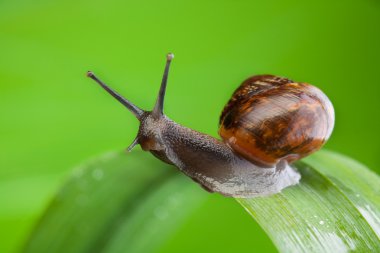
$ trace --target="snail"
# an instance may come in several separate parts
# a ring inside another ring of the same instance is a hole
[[[219,124],[220,140],[180,125],[168,118],[163,111],[164,101],[170,65],[174,55],[169,52],[167,59],[162,81],[156,102],[152,111],[144,111],[120,95],[95,76],[90,70],[86,75],[91,78],[127,108],[140,122],[137,136],[127,150],[131,151],[138,143],[144,151],[148,151],[164,162],[176,166],[181,171],[210,192],[217,192],[223,195],[242,198],[271,195],[279,192],[286,187],[297,184],[301,178],[299,172],[290,164],[320,149],[331,135],[334,124],[334,110],[330,101],[324,93],[316,87],[306,83],[294,82],[286,78],[270,75],[258,75],[250,77],[241,84],[233,94],[221,113]]]

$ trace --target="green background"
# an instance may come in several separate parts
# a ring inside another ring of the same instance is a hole
[[[154,103],[164,66],[166,53],[172,51],[176,55],[169,80],[165,111],[174,120],[189,127],[217,136],[217,125],[219,113],[232,92],[242,80],[253,74],[271,73],[314,84],[322,89],[331,98],[336,110],[336,127],[326,147],[357,159],[379,173],[380,153],[379,143],[380,73],[380,3],[374,0],[340,1],[200,1],[120,1],[68,0],[64,1],[28,0],[17,1],[3,0],[0,4],[0,242],[0,252],[11,252],[19,250],[53,194],[58,189],[74,166],[85,160],[107,151],[124,149],[136,135],[138,123],[133,116],[84,75],[90,68],[108,83],[142,108],[150,109]],[[252,251],[253,245],[260,251],[274,251],[272,244],[256,224],[234,200],[211,194],[209,200],[192,216],[160,251],[171,252],[213,252]]]

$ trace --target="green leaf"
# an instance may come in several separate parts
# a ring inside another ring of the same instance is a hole
[[[380,252],[380,181],[377,175],[358,163],[345,157],[331,152],[322,151],[296,164],[302,175],[302,181],[296,186],[286,189],[281,193],[267,198],[241,199],[237,200],[256,220],[268,234],[278,249],[282,252],[346,252],[350,251],[361,252]]]
[[[129,155],[122,153],[111,153],[90,162],[74,170],[73,175],[57,194],[46,211],[26,245],[23,252],[66,252],[149,252],[165,241],[187,215],[194,210],[208,197],[196,184],[191,183],[188,179],[169,166],[162,163],[149,154],[141,152],[134,152]]]
[[[170,166],[164,164],[147,153],[135,152],[129,155],[114,153],[95,160],[75,170],[73,175],[57,194],[32,234],[23,252],[154,252],[168,239],[185,220],[193,212],[206,200],[208,195],[196,184]],[[380,251],[380,181],[378,177],[363,166],[343,156],[330,152],[322,151],[296,165],[302,175],[301,183],[271,197],[247,199],[238,199],[239,203],[255,218],[268,234],[281,252],[346,252],[352,250],[359,252]]]

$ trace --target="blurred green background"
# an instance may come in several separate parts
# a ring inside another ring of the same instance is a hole
[[[241,81],[253,74],[268,73],[286,76],[298,81],[310,82],[321,88],[331,98],[336,110],[336,128],[326,147],[357,159],[379,173],[380,156],[379,137],[380,82],[378,76],[380,69],[380,3],[374,0],[340,1],[319,0],[315,1],[166,1],[93,1],[2,0],[0,4],[0,236],[0,252],[13,252],[19,250],[50,199],[74,166],[85,160],[107,151],[124,149],[134,139],[139,124],[131,114],[85,76],[86,71],[91,69],[109,84],[143,108],[150,109],[154,103],[164,66],[166,53],[172,51],[176,55],[169,80],[165,112],[174,120],[189,127],[217,136],[218,117],[224,104]],[[257,251],[275,251],[270,241],[257,225],[234,200],[210,194],[210,200],[188,220],[161,251],[166,252],[203,252],[252,251],[253,244]]]

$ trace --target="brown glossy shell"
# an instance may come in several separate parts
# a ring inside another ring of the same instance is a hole
[[[237,153],[256,164],[272,166],[276,164],[282,159],[292,162],[308,155],[321,148],[330,136],[334,125],[334,110],[330,101],[322,91],[310,84],[294,82],[288,79],[271,75],[260,75],[247,78],[234,93],[221,114],[219,133],[223,140],[234,149]]]

